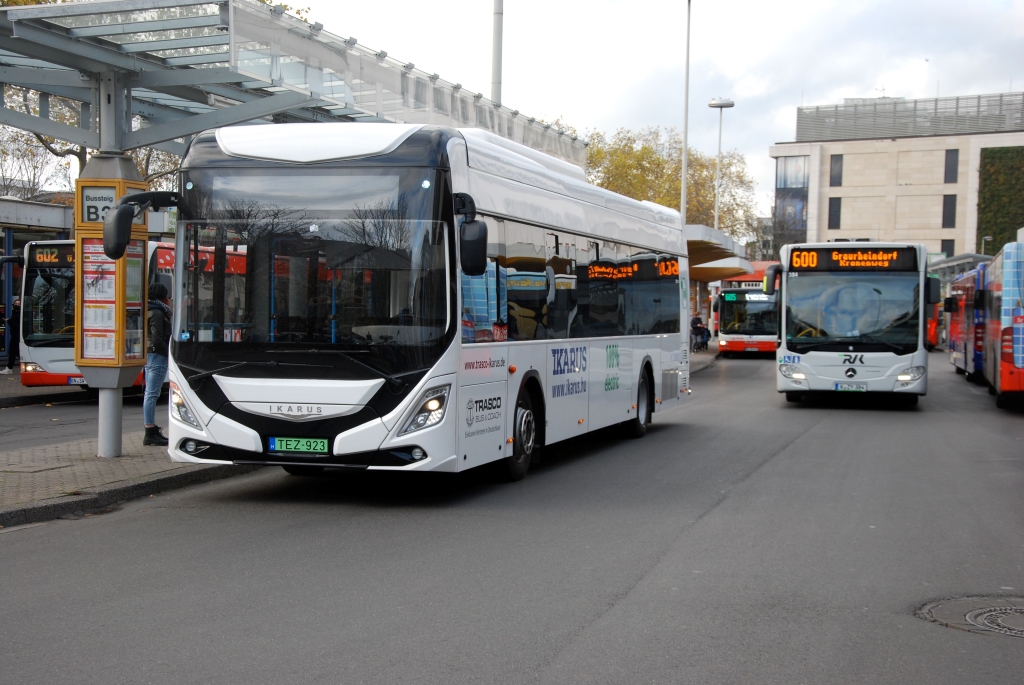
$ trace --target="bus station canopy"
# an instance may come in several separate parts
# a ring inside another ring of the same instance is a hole
[[[582,167],[586,164],[584,141],[420,69],[415,66],[326,31],[320,23],[311,24],[254,0],[100,0],[0,8],[0,82],[39,92],[39,104],[2,103],[0,123],[95,149],[118,150],[152,146],[182,155],[189,137],[206,129],[259,120],[307,122],[332,121],[385,121],[480,128]],[[50,117],[49,99],[52,95],[80,103],[78,121],[59,121]],[[100,114],[111,93],[124,102],[106,124]]]

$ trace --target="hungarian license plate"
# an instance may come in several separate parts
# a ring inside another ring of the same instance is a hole
[[[86,379],[83,377],[68,377],[67,382],[68,385],[86,385]]]
[[[312,438],[269,437],[269,452],[328,453],[328,439]]]
[[[867,383],[853,382],[837,382],[835,385],[835,391],[862,392],[867,392]]]
[[[759,351],[757,347],[745,347],[745,351],[748,352],[755,352]]]

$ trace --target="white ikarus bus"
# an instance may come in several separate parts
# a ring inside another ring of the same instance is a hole
[[[922,244],[862,243],[854,244],[819,243],[786,245],[782,250],[780,264],[767,268],[764,290],[773,295],[777,276],[781,270],[781,303],[780,340],[777,355],[777,388],[790,402],[798,402],[817,393],[895,393],[903,395],[907,404],[914,405],[927,390],[927,351],[925,347],[925,305],[939,302],[938,280],[927,278],[927,251]]]
[[[582,169],[485,132],[419,125],[361,124],[287,124],[219,129],[196,137],[183,161],[178,193],[130,195],[109,217],[108,231],[123,230],[133,211],[173,204],[180,210],[175,266],[176,305],[170,367],[170,457],[181,462],[282,465],[291,474],[316,474],[326,467],[455,472],[493,462],[511,479],[523,478],[538,448],[619,423],[635,436],[643,436],[654,412],[678,404],[688,393],[686,249],[677,212],[587,185]]]

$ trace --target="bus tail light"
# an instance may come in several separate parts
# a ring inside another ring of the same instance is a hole
[[[1014,363],[1013,352],[1013,327],[1002,328],[1001,339],[1001,353],[1000,357],[1002,362],[1010,363]]]
[[[984,332],[985,334],[984,324],[976,324],[974,326],[974,352],[982,352],[984,347]]]

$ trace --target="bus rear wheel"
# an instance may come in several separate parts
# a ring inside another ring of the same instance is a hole
[[[288,465],[287,465],[282,466],[285,472],[293,476],[297,476],[308,477],[321,475],[324,472],[325,468],[321,466]]]
[[[512,482],[523,479],[528,471],[535,452],[538,448],[537,441],[537,425],[530,394],[525,387],[520,392],[515,407],[513,438],[513,455],[502,460],[500,470],[503,479]]]
[[[624,423],[627,436],[636,439],[641,438],[647,433],[647,428],[651,421],[651,412],[650,393],[648,375],[646,370],[642,371],[637,385],[636,416]]]

